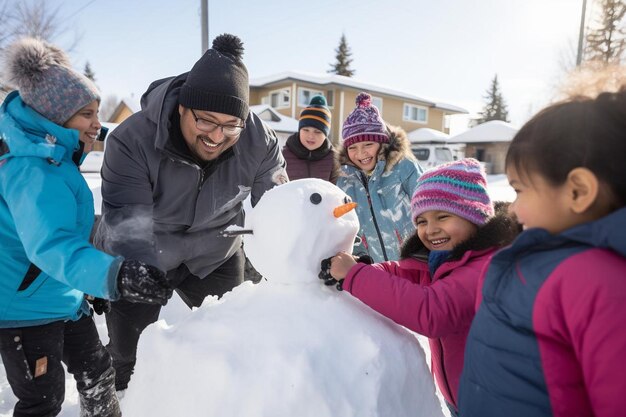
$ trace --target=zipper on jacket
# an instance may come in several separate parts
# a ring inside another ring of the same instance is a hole
[[[202,191],[201,190],[204,180],[204,170],[201,168],[199,168],[199,174],[200,174],[199,178],[198,187],[197,186],[198,191]]]
[[[307,165],[307,178],[311,178],[311,161],[312,153],[310,150],[309,153],[306,163]]]
[[[383,238],[380,231],[376,218],[373,208],[371,197],[369,191],[368,184],[368,180],[364,174],[360,171],[361,180],[364,186],[366,193],[367,198],[375,229],[377,234],[379,238],[380,245],[385,261],[389,261],[384,244]]]

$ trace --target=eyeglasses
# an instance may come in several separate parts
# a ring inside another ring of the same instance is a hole
[[[245,121],[243,126],[235,125],[227,125],[216,123],[212,121],[206,119],[200,118],[196,115],[193,109],[190,109],[196,123],[196,127],[204,132],[211,133],[219,127],[222,133],[226,136],[236,136],[240,134],[245,127]]]

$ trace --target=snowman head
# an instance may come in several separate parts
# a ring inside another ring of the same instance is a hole
[[[246,229],[252,230],[252,234],[244,236],[244,249],[253,266],[266,278],[272,282],[292,284],[299,283],[320,283],[317,277],[321,260],[334,255],[340,251],[351,252],[355,237],[359,227],[358,217],[353,209],[356,206],[343,191],[331,183],[323,180],[310,178],[292,181],[278,186],[265,193],[251,213],[246,213]]]

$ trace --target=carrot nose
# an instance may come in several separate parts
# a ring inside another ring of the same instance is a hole
[[[350,202],[337,207],[333,210],[333,213],[336,218],[338,218],[349,212],[355,208],[356,206],[357,208],[357,203],[351,202]]]

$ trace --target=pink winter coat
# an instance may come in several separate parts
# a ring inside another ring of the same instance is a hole
[[[436,381],[445,399],[456,407],[459,382],[463,364],[466,339],[475,311],[475,304],[478,281],[482,270],[499,247],[509,244],[518,231],[517,226],[511,219],[504,216],[497,216],[479,230],[475,237],[452,252],[451,260],[442,263],[431,278],[426,260],[406,258],[396,262],[388,262],[370,265],[359,263],[352,267],[343,283],[343,288],[376,311],[411,330],[428,337],[431,350],[431,367]],[[407,241],[405,245],[422,246],[415,235]]]

